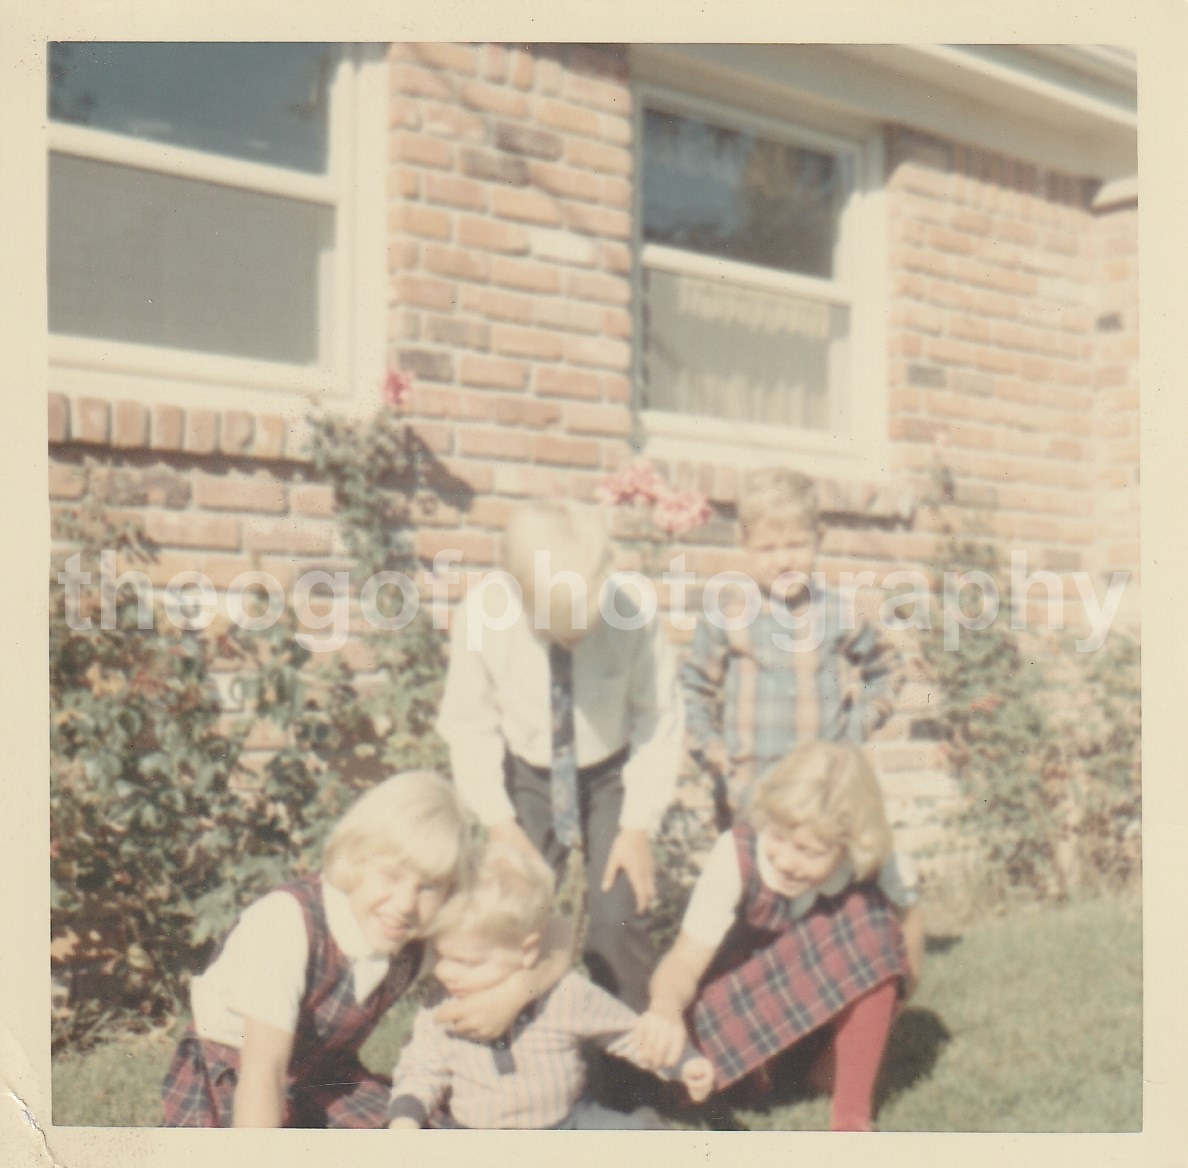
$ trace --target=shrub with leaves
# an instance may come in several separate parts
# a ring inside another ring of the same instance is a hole
[[[431,730],[444,674],[444,639],[425,610],[399,632],[366,632],[378,670],[365,686],[338,656],[312,654],[300,645],[291,613],[267,630],[181,631],[158,610],[148,629],[138,628],[137,596],[126,588],[117,595],[111,629],[100,627],[99,552],[117,550],[125,563],[147,563],[157,553],[134,523],[113,522],[105,499],[104,472],[94,472],[82,503],[59,516],[55,536],[79,554],[92,583],[79,588],[79,615],[92,617],[90,628],[72,628],[55,568],[50,577],[52,958],[59,972],[69,971],[70,995],[55,1002],[55,1043],[85,1044],[108,1026],[162,1020],[183,1004],[190,974],[204,965],[242,907],[279,882],[316,865],[326,833],[357,793],[395,769],[442,766],[445,752]],[[370,419],[311,418],[313,473],[334,487],[341,533],[356,562],[356,581],[382,570],[416,571],[410,536],[415,510],[444,495],[457,505],[465,494],[395,413],[390,404]],[[249,729],[263,719],[282,731],[283,744],[260,762],[244,754]],[[240,714],[232,719],[223,709],[214,676],[231,668]],[[388,616],[393,592],[387,588],[376,604]]]

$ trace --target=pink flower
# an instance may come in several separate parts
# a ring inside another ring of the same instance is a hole
[[[675,494],[662,497],[656,501],[652,514],[653,521],[657,527],[673,538],[684,535],[690,531],[707,523],[713,516],[713,511],[705,497],[699,493],[690,491],[680,494]]]
[[[643,460],[623,467],[607,476],[596,489],[596,497],[602,504],[617,505],[641,501],[651,505],[665,495],[665,485],[655,466],[649,461]]]
[[[413,380],[412,376],[395,369],[389,369],[386,376],[382,391],[383,402],[394,409],[399,409],[413,389]]]

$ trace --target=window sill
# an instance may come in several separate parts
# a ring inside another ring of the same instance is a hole
[[[774,465],[789,466],[819,479],[860,480],[882,485],[889,483],[887,445],[868,437],[845,439],[826,433],[645,409],[639,415],[645,437],[646,455],[671,461],[696,461],[748,469]]]

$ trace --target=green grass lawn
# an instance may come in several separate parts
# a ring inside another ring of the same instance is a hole
[[[918,992],[896,1022],[884,1067],[878,1123],[882,1130],[1057,1132],[1136,1131],[1142,1126],[1141,921],[1138,900],[1109,900],[1024,912],[966,929],[960,936],[930,937],[928,962]],[[56,1125],[117,1126],[153,1125],[159,1121],[158,1086],[172,1049],[172,1036],[158,1035],[108,1043],[85,1054],[57,1057],[53,1071],[53,1120]],[[772,1094],[760,1107],[747,1108],[714,1103],[679,1116],[680,1126],[765,1130],[808,1130],[828,1127],[828,1099],[808,1096],[777,1073]],[[378,1068],[389,1070],[407,1030],[412,1010],[396,1007],[363,1050],[366,1061]]]

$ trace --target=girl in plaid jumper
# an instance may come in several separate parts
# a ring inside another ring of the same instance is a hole
[[[299,879],[263,897],[245,911],[213,965],[192,983],[193,1021],[180,1041],[166,1076],[163,1097],[166,1126],[383,1127],[389,1081],[366,1070],[357,1053],[386,1011],[414,982],[422,964],[424,931],[469,868],[467,820],[450,784],[428,772],[408,772],[383,782],[359,799],[335,828],[327,845],[322,874]],[[478,1036],[499,1034],[535,994],[552,986],[569,962],[560,950],[532,972],[442,1020]]]
[[[817,741],[798,747],[757,785],[749,817],[719,838],[698,880],[677,940],[652,977],[650,1006],[634,1036],[646,1066],[667,1066],[687,1041],[687,1031],[714,1066],[716,1089],[724,1089],[815,1032],[830,1035],[835,1066],[831,1127],[835,1130],[870,1130],[874,1087],[897,1000],[918,980],[923,951],[923,930],[913,885],[892,852],[890,832],[877,779],[857,747]]]

